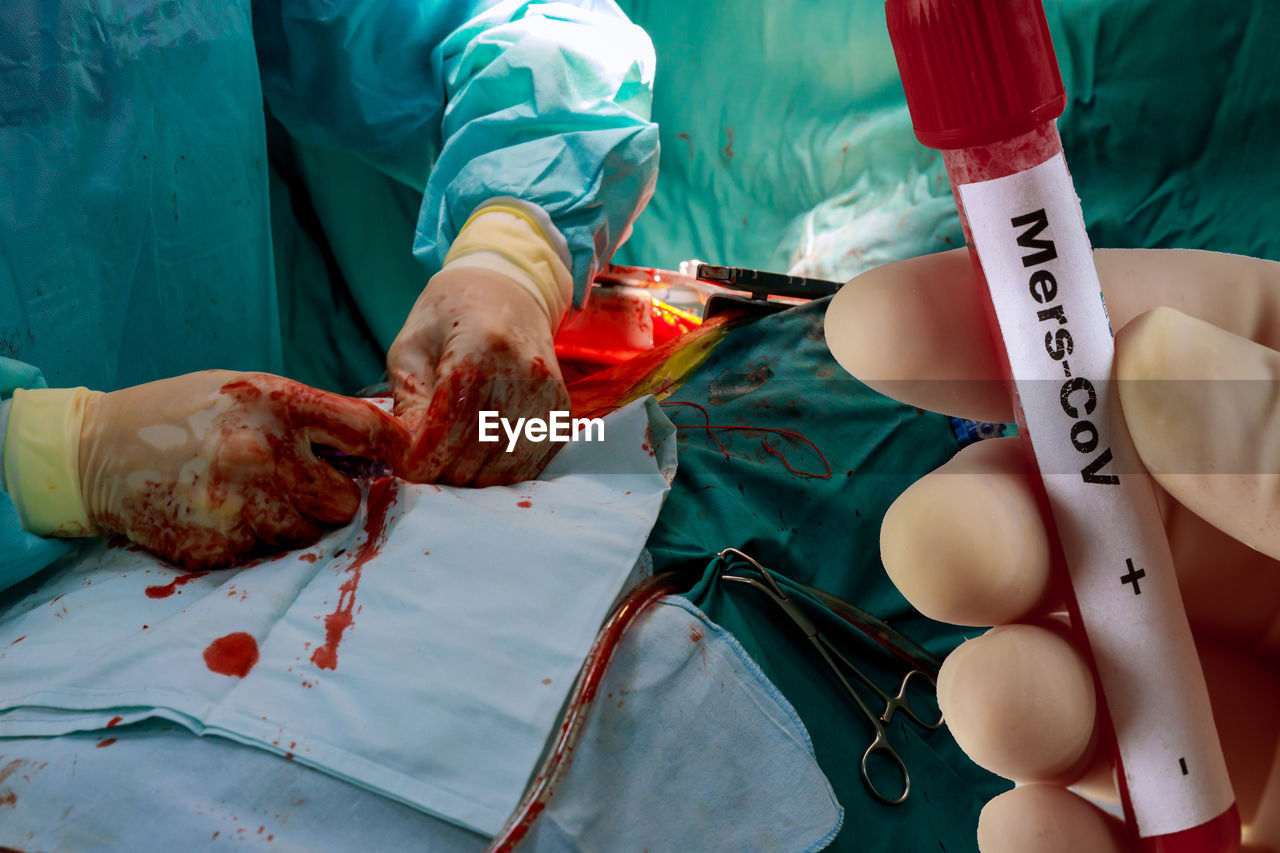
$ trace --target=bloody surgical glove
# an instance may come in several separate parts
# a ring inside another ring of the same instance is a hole
[[[442,269],[427,284],[390,349],[387,365],[397,413],[414,435],[401,476],[417,481],[482,486],[510,483],[533,478],[546,466],[560,444],[527,439],[523,431],[512,447],[505,434],[496,441],[481,441],[480,413],[487,411],[515,425],[520,418],[549,419],[551,411],[568,411],[569,398],[554,351],[553,335],[567,311],[572,291],[568,269],[556,245],[549,221],[516,202],[502,202],[481,207],[459,234]]]
[[[1191,251],[1101,251],[1094,253],[1116,337],[1115,373],[1123,415],[1143,462],[1157,483],[1181,592],[1199,651],[1249,850],[1280,850],[1280,443],[1280,264],[1237,256]],[[1049,539],[1034,500],[1035,477],[1014,438],[976,442],[904,492],[886,513],[881,532],[882,557],[891,579],[919,611],[946,622],[997,627],[949,655],[938,680],[939,699],[956,740],[978,764],[1024,784],[992,800],[982,811],[977,838],[984,853],[1131,850],[1118,822],[1067,787],[1105,799],[1116,797],[1091,673],[1072,635],[1061,628],[1062,598],[1049,571]],[[1013,420],[998,360],[982,311],[983,294],[964,250],[891,264],[857,278],[833,301],[827,317],[827,341],[842,365],[871,386],[921,408],[997,422]]]
[[[15,392],[6,442],[6,483],[27,528],[42,535],[86,535],[117,531],[159,555],[192,570],[233,564],[259,545],[297,548],[317,540],[324,525],[348,522],[361,502],[359,486],[313,455],[311,444],[327,445],[354,456],[399,463],[409,439],[402,423],[369,403],[331,394],[274,375],[212,370],[103,393],[81,388]]]

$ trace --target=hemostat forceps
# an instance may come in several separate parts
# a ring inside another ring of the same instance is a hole
[[[885,728],[899,711],[917,725],[930,730],[938,729],[944,723],[941,713],[919,713],[907,695],[914,681],[925,680],[936,695],[936,682],[930,674],[917,668],[909,670],[899,684],[897,695],[891,696],[860,670],[823,635],[795,601],[786,594],[768,569],[751,557],[736,549],[730,548],[719,552],[718,557],[727,563],[727,554],[739,558],[752,566],[761,578],[725,572],[720,575],[720,580],[750,586],[763,594],[777,605],[804,634],[835,675],[841,685],[874,728],[875,737],[862,756],[860,768],[864,783],[875,798],[888,805],[896,805],[905,801],[910,791],[910,776],[904,761],[890,742]],[[869,760],[878,753],[898,768],[902,777],[902,791],[896,796],[891,796],[878,789],[868,769]],[[847,672],[884,702],[884,710],[877,716],[846,676]]]

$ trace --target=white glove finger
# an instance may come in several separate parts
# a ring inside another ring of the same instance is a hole
[[[983,286],[975,277],[967,250],[962,249],[897,262],[865,272],[843,287],[831,301],[824,319],[826,342],[837,362],[855,377],[886,396],[934,411],[996,423],[1013,420],[1008,391],[1001,374],[1001,358],[985,320]]]
[[[915,608],[930,618],[955,624],[984,626],[1010,623],[1031,615],[1045,615],[1055,609],[1059,599],[1051,585],[1048,541],[1018,438],[984,440],[964,449],[949,462],[912,485],[888,509],[881,528],[881,556],[891,580]]]
[[[1056,630],[1032,625],[1012,625],[994,629],[983,636],[960,645],[945,661],[938,678],[938,700],[956,742],[977,764],[1004,777],[1019,781],[1073,784],[1094,765],[1097,752],[1096,699],[1092,675],[1082,656]]]
[[[978,843],[981,853],[1027,853],[1134,853],[1127,845],[1124,827],[1119,820],[1065,789],[1051,785],[1035,784],[1010,790],[989,801],[981,813],[978,826]]]
[[[282,478],[288,490],[287,495],[290,501],[298,511],[322,523],[333,524],[345,524],[354,516],[360,505],[361,495],[360,489],[353,481],[331,466],[314,458],[307,447],[304,453],[285,467],[285,472]]]
[[[1122,408],[1140,456],[1157,481],[1179,502],[1221,530],[1273,558],[1280,558],[1280,384],[1280,353],[1171,309],[1161,308],[1140,317],[1123,330],[1117,340],[1117,375]]]

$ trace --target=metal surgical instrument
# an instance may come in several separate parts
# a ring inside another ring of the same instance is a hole
[[[908,770],[900,755],[890,742],[885,728],[899,711],[914,723],[928,730],[936,730],[944,723],[940,709],[936,715],[919,711],[913,705],[908,693],[914,682],[924,679],[936,694],[936,681],[932,675],[918,668],[909,669],[899,684],[897,694],[891,696],[859,669],[824,636],[794,600],[785,593],[770,571],[753,558],[737,549],[729,548],[719,552],[718,557],[732,568],[729,555],[748,563],[760,577],[746,576],[728,570],[720,575],[721,580],[754,588],[776,604],[802,632],[873,727],[875,737],[862,756],[860,768],[864,783],[875,798],[888,805],[897,805],[905,801],[910,791],[911,784]],[[878,753],[901,772],[902,790],[897,796],[890,796],[877,787],[868,769],[869,760]],[[846,671],[884,702],[884,710],[877,716],[846,676]]]

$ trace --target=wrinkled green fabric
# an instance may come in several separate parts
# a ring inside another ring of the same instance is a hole
[[[309,385],[351,394],[376,380],[385,373],[385,351],[369,327],[370,318],[354,300],[316,211],[315,200],[306,187],[295,150],[297,146],[277,124],[269,122],[271,228],[276,273],[280,283],[280,328],[283,345],[285,374]],[[391,255],[369,253],[365,267],[377,278],[385,266],[399,262],[417,263],[407,252]],[[398,322],[390,310],[379,315],[384,323]],[[396,230],[387,226],[384,233]]]
[[[657,0],[621,0],[627,14],[650,32],[658,55],[653,114],[661,129],[662,163],[656,194],[619,261],[670,268],[687,258],[843,280],[881,263],[961,245],[962,235],[940,156],[914,139],[886,28],[883,0],[810,0],[800,3]],[[1210,3],[1187,0],[1046,0],[1045,6],[1069,100],[1059,128],[1094,246],[1199,248],[1280,259],[1280,162],[1274,152],[1280,133],[1280,66],[1275,59],[1275,34],[1280,31],[1280,5],[1268,0]]]
[[[209,367],[280,372],[282,361],[267,205],[266,143],[262,130],[262,97],[248,0],[176,3],[38,2],[6,2],[0,32],[0,317],[0,354],[35,365],[52,387],[86,386],[106,391]]]
[[[879,557],[879,528],[885,510],[907,486],[951,457],[959,449],[948,418],[899,404],[875,393],[840,369],[824,344],[822,325],[826,300],[771,316],[731,332],[694,376],[662,405],[678,428],[679,467],[674,486],[648,544],[656,571],[678,570],[701,579],[712,556],[726,547],[737,547],[784,576],[832,593],[881,618],[939,657],[972,634],[923,618],[910,607],[889,581]],[[875,801],[863,787],[858,768],[872,730],[801,635],[756,591],[705,583],[689,595],[714,620],[731,631],[795,707],[813,738],[817,758],[848,815],[833,850],[974,850],[977,815],[983,803],[1010,784],[973,766],[945,731],[925,735],[895,720],[889,732],[913,774],[914,790],[907,803],[892,808]],[[884,688],[903,676],[900,668],[864,643],[849,647]],[[717,429],[713,438],[701,411],[684,403],[701,405],[713,425],[763,427],[800,433],[817,447],[781,433]]]
[[[628,232],[656,177],[658,132],[648,117],[654,61],[648,37],[607,0],[547,4],[528,0],[133,0],[10,0],[0,27],[0,161],[5,192],[0,202],[0,354],[37,366],[54,387],[84,385],[106,391],[208,367],[281,372],[287,364],[298,379],[348,393],[379,378],[381,356],[370,366],[369,348],[387,349],[428,277],[437,270],[459,229],[479,203],[509,195],[544,209],[564,240],[579,303],[593,274]],[[288,216],[309,208],[314,227]],[[331,346],[352,347],[351,361]]]

